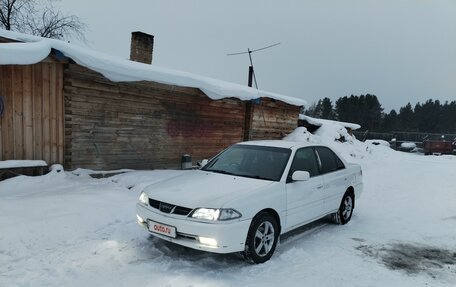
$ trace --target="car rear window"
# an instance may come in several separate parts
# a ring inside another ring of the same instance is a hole
[[[321,165],[321,173],[326,173],[334,171],[340,169],[345,168],[345,167],[342,161],[329,149],[325,147],[316,147],[316,150],[320,159]]]

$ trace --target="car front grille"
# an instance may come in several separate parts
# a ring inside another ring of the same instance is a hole
[[[190,208],[174,205],[169,203],[163,202],[149,198],[149,205],[154,208],[159,210],[162,212],[170,214],[174,214],[186,216],[193,210]]]

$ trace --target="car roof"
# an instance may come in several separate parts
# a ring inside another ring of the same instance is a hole
[[[254,141],[251,141],[241,142],[237,144],[246,145],[251,145],[264,146],[273,147],[286,148],[290,148],[309,146],[314,146],[315,144],[304,142],[298,142],[282,140],[258,140]]]

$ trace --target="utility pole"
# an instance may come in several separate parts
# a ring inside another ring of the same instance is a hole
[[[248,82],[248,86],[251,87],[252,87],[253,70],[253,66],[249,66]]]

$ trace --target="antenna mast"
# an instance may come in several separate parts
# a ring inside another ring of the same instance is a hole
[[[248,54],[249,56],[250,64],[249,68],[248,81],[248,86],[251,87],[252,87],[252,79],[254,80],[256,89],[258,89],[258,86],[256,76],[254,71],[254,67],[252,57],[252,53],[270,48],[282,44],[279,42],[268,46],[257,49],[251,50],[248,47],[247,52],[243,52],[233,53],[227,54],[227,56],[233,56],[237,55]]]

